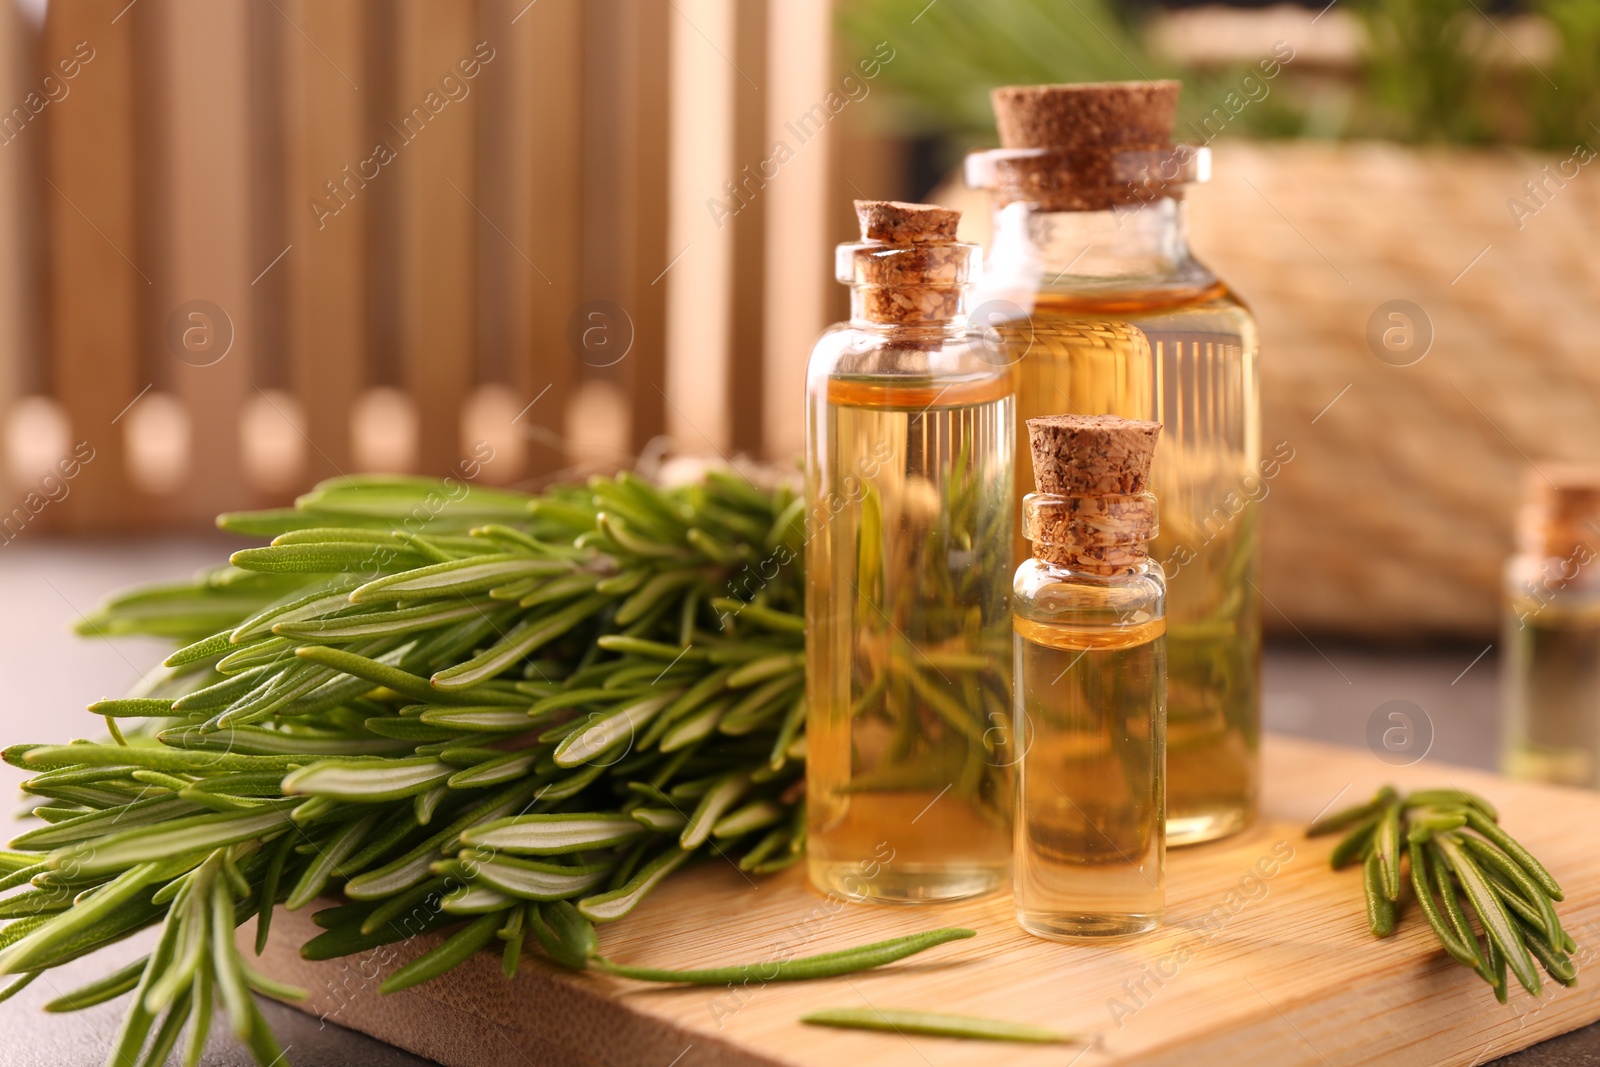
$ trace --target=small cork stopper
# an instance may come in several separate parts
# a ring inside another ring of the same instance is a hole
[[[1036,558],[1093,574],[1111,575],[1133,571],[1148,559],[1148,542],[1155,532],[1155,507],[1147,487],[1161,423],[1106,415],[1089,416],[1061,415],[1027,419],[1037,495],[1030,497],[1024,524]]]
[[[859,222],[862,239],[893,244],[955,241],[961,212],[933,205],[893,201],[855,200],[854,204]]]
[[[961,212],[933,205],[901,202],[856,200],[855,204],[863,243],[855,246],[853,269],[857,314],[872,322],[899,325],[934,324],[949,321],[959,313],[967,279],[966,269],[973,247],[955,240]],[[914,344],[936,346],[942,342],[928,341]]]
[[[1539,469],[1527,471],[1524,489],[1524,504],[1519,519],[1519,538],[1523,551],[1551,559],[1592,558],[1600,553],[1600,466],[1583,464],[1540,464]],[[1600,568],[1595,568],[1594,580],[1600,580]]]
[[[1131,182],[1116,158],[1119,153],[1152,152],[1170,148],[1181,82],[1165,80],[1000,87],[990,92],[1002,148],[1048,150],[1038,157],[1009,160],[997,166],[997,196],[1001,204],[1024,200],[1045,211],[1107,210],[1116,205],[1150,200],[1149,185]],[[1157,187],[1158,196],[1181,197],[1181,187]]]
[[[1002,147],[1011,148],[1153,148],[1170,144],[1181,83],[1174,80],[1088,83],[999,87],[990,92]]]
[[[1058,496],[1130,495],[1145,492],[1161,423],[1150,421],[1131,420],[1110,415],[1057,415],[1027,419],[1036,491]]]

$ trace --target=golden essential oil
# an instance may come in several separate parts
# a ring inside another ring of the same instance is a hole
[[[1058,410],[1105,412],[1162,422],[1164,428],[1151,473],[1151,488],[1161,502],[1161,529],[1149,549],[1167,577],[1169,840],[1180,844],[1212,839],[1243,828],[1258,804],[1260,712],[1259,502],[1249,490],[1260,481],[1254,327],[1245,309],[1219,286],[1168,306],[1104,306],[1041,296],[1027,325],[1029,348],[1017,364],[1018,423]],[[1027,449],[1025,430],[1019,434],[1019,448]]]
[[[1025,523],[1034,554],[1018,568],[1014,585],[1014,735],[1019,755],[1013,858],[1013,891],[1018,921],[1031,934],[1061,940],[1132,936],[1155,927],[1163,910],[1166,832],[1165,590],[1160,568],[1148,559],[1148,540],[1154,528],[1154,499],[1144,488],[1158,424],[1117,419],[1064,416],[1029,423],[1038,491],[1025,500]]]
[[[1184,186],[1204,179],[1210,164],[1206,149],[1172,143],[1178,82],[1133,82],[1070,86],[1013,86],[995,90],[993,97],[1002,148],[968,157],[968,181],[991,191],[995,212],[987,269],[986,306],[1014,309],[1001,331],[1015,366],[1019,447],[1026,448],[1025,421],[1054,411],[1110,413],[1164,424],[1150,484],[1161,503],[1163,529],[1149,550],[1168,580],[1169,840],[1176,845],[1217,838],[1244,828],[1258,806],[1260,709],[1259,507],[1269,466],[1261,463],[1257,329],[1247,308],[1189,251],[1184,218]],[[1016,559],[1027,558],[1027,546],[1018,541]]]
[[[853,284],[853,322],[826,334],[813,354],[808,386],[807,693],[808,869],[815,887],[850,899],[895,902],[937,901],[988,892],[1004,884],[1010,867],[1009,615],[1013,409],[1009,377],[969,342],[959,301],[937,300],[946,288],[962,292],[977,249],[946,240],[924,249],[915,242],[877,240],[864,215],[864,243],[841,249],[841,276]],[[863,863],[873,863],[873,878],[859,876]]]
[[[1014,892],[1020,924],[1045,937],[1128,935],[1152,928],[1161,914],[1164,896],[1162,853],[1164,835],[1161,694],[1165,660],[1164,622],[1158,619],[1109,630],[1089,630],[1048,622],[1031,622],[1018,615],[1015,675],[1018,705],[1026,723],[1015,843]]]

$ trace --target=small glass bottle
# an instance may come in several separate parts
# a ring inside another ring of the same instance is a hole
[[[1503,683],[1507,720],[1502,769],[1513,778],[1600,789],[1600,467],[1544,465],[1528,477],[1518,529],[1518,554],[1509,561],[1505,574],[1504,660]]]
[[[1148,545],[1155,532],[1155,499],[1146,486],[1161,424],[1103,416],[1066,416],[1028,420],[1036,492],[1025,497],[1023,526],[1033,553],[1016,571],[1013,591],[1015,676],[1013,736],[1020,752],[1015,820],[1013,890],[1019,924],[1036,936],[1060,940],[1130,936],[1154,928],[1164,907],[1166,759],[1165,714],[1165,584],[1160,566],[1149,559]]]
[[[1169,723],[1171,742],[1168,840],[1178,846],[1238,832],[1253,818],[1258,803],[1260,710],[1259,502],[1265,494],[1260,439],[1257,329],[1250,311],[1189,249],[1185,215],[1185,190],[1210,174],[1207,148],[1172,143],[1179,82],[1158,81],[1004,87],[992,94],[1002,148],[968,157],[967,181],[990,191],[994,221],[985,270],[984,312],[1014,306],[1015,322],[998,328],[1016,359],[1019,454],[1027,454],[1021,425],[1034,416],[1061,411],[1106,413],[1161,422],[1165,427],[1152,471],[1152,488],[1162,504],[1162,532],[1150,548],[1169,582]],[[1026,558],[1028,546],[1018,541],[1016,559]]]
[[[814,348],[808,368],[807,656],[808,871],[816,888],[854,900],[925,902],[969,896],[1000,888],[1009,874],[1011,783],[1009,761],[1009,589],[1014,422],[1009,375],[966,328],[967,295],[981,261],[978,247],[954,241],[959,213],[931,206],[857,201],[863,240],[838,247],[837,277],[851,286],[851,320],[828,329]]]

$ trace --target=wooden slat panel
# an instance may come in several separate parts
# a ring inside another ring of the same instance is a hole
[[[664,179],[669,167],[670,124],[667,20],[674,15],[670,5],[632,4],[628,21],[630,62],[627,71],[631,95],[631,133],[623,166],[631,175],[632,219],[634,250],[629,272],[636,339],[628,361],[633,406],[632,449],[636,451],[665,430],[665,378],[666,290],[662,280],[672,260],[682,250],[668,247],[668,190]]]
[[[403,187],[396,161],[384,166],[384,177],[370,185],[367,244],[367,382],[374,385],[397,386],[401,383],[401,340],[403,325],[400,309],[401,280],[400,251],[403,243],[400,222]],[[399,40],[400,7],[386,0],[367,0],[366,78],[369,88],[361,94],[366,102],[367,141],[390,144],[399,138],[390,124],[401,111]]]
[[[675,16],[670,5],[613,0],[593,0],[585,6],[584,141],[584,299],[613,301],[625,311],[633,325],[633,344],[627,358],[606,371],[626,386],[632,415],[628,446],[636,450],[665,429],[664,367],[666,291],[661,278],[679,250],[667,246],[668,208],[666,182],[669,149],[668,18]]]
[[[32,226],[34,214],[27,199],[36,195],[34,179],[41,133],[0,127],[0,419],[7,416],[21,393],[36,373],[36,326],[33,320],[38,306],[36,276],[29,258],[34,250]],[[8,100],[21,100],[29,88],[25,79],[32,73],[35,36],[14,4],[0,7],[0,89]],[[0,490],[13,497],[26,489],[14,483],[9,462],[0,462]]]
[[[550,439],[560,440],[564,413],[579,368],[567,340],[567,321],[580,301],[582,273],[581,207],[584,195],[582,169],[583,10],[581,0],[546,0],[521,16],[531,27],[529,68],[534,72],[532,141],[539,149],[527,196],[535,211],[535,229],[527,253],[544,274],[533,282],[529,305],[534,321],[531,357],[522,370],[530,400],[549,387],[539,406],[522,417],[530,426],[529,470],[545,475],[565,467],[571,457]]]
[[[251,281],[254,336],[252,383],[264,390],[288,388],[287,300],[289,276],[280,253],[293,244],[288,232],[290,207],[305,207],[291,203],[284,193],[289,188],[287,151],[292,131],[287,115],[286,50],[304,45],[282,8],[271,4],[248,4],[250,151],[252,174],[252,244],[263,265]],[[250,448],[247,435],[244,464],[248,472]]]
[[[48,335],[53,393],[69,413],[72,441],[88,441],[96,457],[78,473],[70,496],[59,505],[73,527],[85,529],[127,522],[137,512],[126,488],[125,452],[120,427],[112,423],[148,382],[137,377],[138,302],[150,280],[136,240],[135,169],[135,71],[132,47],[133,13],[112,22],[124,5],[120,0],[86,0],[71,4],[52,4],[47,12],[42,55],[70,58],[79,42],[87,42],[93,56],[74,81],[70,107],[59,108],[40,124],[45,143],[43,206],[47,237]]]
[[[731,435],[727,382],[731,363],[732,235],[729,216],[707,207],[728,201],[723,187],[740,166],[734,152],[733,82],[739,77],[726,57],[737,54],[734,37],[735,6],[732,0],[676,0],[669,26],[672,124],[668,186],[670,207],[668,247],[683,252],[675,265],[658,284],[667,288],[667,362],[664,389],[669,408],[666,414],[667,431],[679,448],[710,454],[727,452]]]
[[[397,157],[391,165],[400,184],[400,302],[402,377],[419,413],[419,471],[443,475],[460,459],[460,412],[472,380],[476,324],[476,234],[479,217],[471,201],[476,195],[476,98],[449,87],[465,84],[457,63],[472,60],[479,37],[476,2],[435,3],[428,0],[405,0],[398,4],[398,112],[385,133]]]
[[[365,64],[365,0],[281,0],[283,15],[295,25],[282,39],[286,151],[284,199],[290,249],[276,268],[287,276],[287,337],[290,386],[305,411],[306,434],[314,447],[308,450],[306,476],[310,481],[350,470],[351,463],[350,409],[363,384],[367,344],[366,243],[374,183],[397,180],[373,158],[373,142],[367,137],[363,89],[373,91]]]
[[[731,356],[727,391],[732,449],[755,455],[763,454],[763,399],[767,373],[763,353],[766,316],[766,238],[768,197],[758,194],[729,221],[732,232],[732,293],[729,330]],[[739,167],[765,159],[772,147],[767,132],[766,94],[759,88],[768,84],[768,0],[747,0],[735,6],[735,52],[743,75],[732,82],[734,158]]]
[[[516,423],[526,445],[523,474],[544,475],[560,469],[568,461],[561,437],[562,419],[577,362],[567,348],[566,324],[579,302],[581,165],[582,9],[580,0],[545,0],[530,7],[525,0],[483,0],[482,36],[496,47],[496,57],[480,74],[480,205],[486,217],[479,219],[481,336],[479,363],[488,377],[510,384],[524,405]]]
[[[156,324],[170,345],[169,317],[193,301],[208,301],[231,319],[232,343],[226,355],[205,366],[194,365],[175,355],[168,380],[187,408],[191,425],[189,475],[180,506],[184,515],[203,522],[219,510],[247,505],[251,497],[242,475],[238,415],[250,387],[254,341],[251,281],[266,263],[255,263],[252,229],[249,118],[248,10],[241,4],[218,4],[211,0],[165,0],[157,9],[164,40],[161,50],[167,130],[162,145],[162,259],[156,285],[162,317]],[[220,333],[225,320],[216,319],[211,326]],[[213,318],[210,308],[197,313]]]
[[[603,301],[616,306],[635,323],[625,280],[631,228],[630,199],[626,196],[629,176],[615,163],[621,158],[630,131],[624,125],[626,95],[622,78],[632,59],[621,53],[626,0],[587,0],[583,10],[583,80],[580,101],[583,131],[581,173],[583,193],[580,221],[582,235],[580,299],[587,304]],[[597,370],[574,349],[574,368],[579,386],[594,378],[616,383],[626,382],[626,369],[616,365]],[[581,460],[589,459],[581,447],[573,450]],[[574,306],[568,314],[577,315],[580,309]]]
[[[828,299],[836,288],[829,245],[830,157],[833,151],[834,123],[811,118],[830,90],[831,4],[814,0],[772,0],[769,28],[768,135],[789,145],[794,157],[783,166],[782,179],[767,188],[765,360],[767,377],[763,408],[763,433],[766,454],[787,458],[804,448],[803,406],[796,402],[811,344],[830,319]]]

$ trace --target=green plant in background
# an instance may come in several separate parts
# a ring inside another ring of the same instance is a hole
[[[1590,124],[1600,112],[1600,5],[1590,0],[1532,0],[1532,12],[1546,19],[1558,41],[1556,57],[1524,71],[1496,69],[1491,61],[1499,41],[1486,4],[1469,5],[1457,0],[1357,0],[1349,6],[1365,33],[1366,47],[1347,85],[1336,80],[1298,83],[1294,69],[1227,122],[1222,135],[1268,137],[1386,138],[1409,142],[1520,143],[1565,150],[1600,136]],[[900,107],[885,114],[904,133],[947,138],[950,155],[994,140],[987,90],[997,85],[1180,77],[1186,83],[1178,119],[1178,138],[1205,141],[1217,132],[1201,125],[1231,93],[1246,96],[1241,87],[1256,68],[1186,70],[1149,53],[1143,42],[1148,6],[1100,0],[937,0],[856,0],[839,6],[839,27],[851,50],[867,52],[879,41],[893,42],[898,56],[881,74]]]
[[[1482,142],[1489,139],[1493,121],[1485,111],[1483,58],[1487,37],[1478,24],[1484,16],[1457,0],[1364,0],[1355,7],[1367,32],[1363,100],[1357,111],[1357,128],[1366,134],[1408,141]]]
[[[1136,34],[1116,19],[1107,0],[1008,0],[940,0],[930,6],[926,0],[862,0],[838,6],[839,28],[856,49],[866,54],[878,41],[888,41],[897,49],[894,63],[883,66],[883,76],[908,109],[903,119],[911,129],[952,134],[977,141],[993,141],[989,88],[1005,84],[1159,78],[1171,73],[1148,54]]]
[[[1224,117],[1229,131],[1276,137],[1299,133],[1305,122],[1298,109],[1267,85],[1254,67],[1200,72],[1178,70],[1145,49],[1139,12],[1102,0],[942,0],[930,6],[923,0],[859,0],[839,6],[839,27],[852,48],[868,52],[880,40],[896,46],[895,62],[884,66],[882,76],[904,107],[896,119],[906,131],[950,136],[961,149],[994,141],[989,89],[1009,84],[1184,78],[1187,87],[1179,108],[1180,137],[1197,142],[1215,135],[1202,125],[1229,95],[1254,97],[1248,107]],[[1246,87],[1245,77],[1254,74],[1257,82]]]
[[[1531,99],[1532,141],[1540,147],[1570,151],[1580,142],[1600,147],[1600,131],[1593,125],[1600,116],[1600,5],[1591,0],[1540,0],[1535,9],[1550,21],[1556,32],[1559,50],[1551,62],[1542,65],[1543,73],[1531,69],[1526,76]]]
[[[235,946],[233,928],[255,917],[257,953],[266,941],[275,904],[297,910],[340,890],[348,902],[315,913],[323,932],[301,948],[308,959],[334,959],[455,926],[441,943],[387,976],[380,989],[393,992],[438,977],[483,948],[498,944],[509,977],[531,937],[555,963],[649,981],[726,983],[751,967],[685,973],[634,968],[599,957],[594,926],[624,917],[670,872],[706,854],[759,874],[789,866],[803,851],[802,585],[797,558],[803,504],[788,487],[765,492],[726,472],[700,484],[663,491],[628,473],[534,496],[410,478],[347,478],[320,486],[291,509],[223,516],[223,528],[274,539],[193,580],[140,588],[114,598],[83,623],[86,633],[162,635],[183,645],[129,697],[99,702],[112,741],[8,747],[3,758],[36,774],[23,789],[40,800],[38,822],[1,853],[0,914],[0,1001],[48,970],[157,924],[162,932],[151,954],[51,1003],[51,1011],[75,1010],[133,993],[110,1064],[163,1064],[187,1027],[185,1062],[197,1062],[216,1004],[262,1065],[282,1055],[251,995],[302,996],[257,972]],[[972,932],[937,931],[760,969],[764,980],[805,978],[875,967]]]

